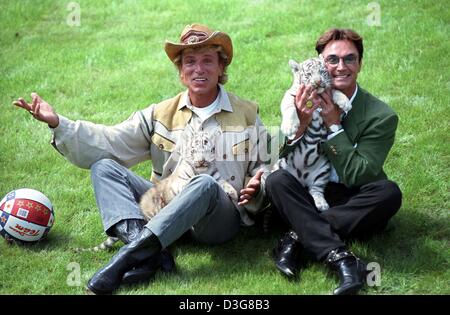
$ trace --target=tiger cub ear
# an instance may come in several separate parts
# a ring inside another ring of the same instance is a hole
[[[294,60],[292,59],[290,59],[289,62],[289,66],[290,66],[293,73],[298,72],[301,68],[300,64]]]
[[[318,58],[320,63],[324,66],[325,64],[325,60],[322,54],[319,54]]]

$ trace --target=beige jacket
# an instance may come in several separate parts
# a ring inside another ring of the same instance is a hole
[[[268,162],[269,158],[267,154],[267,132],[258,115],[258,108],[256,104],[239,98],[233,94],[227,93],[221,85],[218,98],[219,109],[213,116],[203,121],[192,111],[187,91],[181,93],[174,97],[158,104],[154,104],[140,111],[136,112],[127,120],[114,126],[107,126],[84,121],[73,121],[59,115],[59,126],[53,130],[52,145],[67,159],[74,164],[82,168],[89,168],[92,164],[101,159],[108,158],[115,160],[126,167],[130,167],[142,161],[151,159],[153,165],[151,180],[156,182],[170,175],[177,165],[176,150],[176,145],[188,123],[196,130],[210,130],[220,128],[222,132],[220,136],[222,144],[216,154],[216,165],[222,177],[226,180],[239,192],[258,169]],[[264,188],[245,208],[236,205],[244,224],[251,225],[252,221],[248,218],[247,211],[256,213],[264,206]]]

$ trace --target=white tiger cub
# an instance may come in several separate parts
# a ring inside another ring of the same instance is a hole
[[[222,178],[215,164],[217,139],[221,132],[218,131],[211,133],[203,131],[193,131],[189,125],[182,139],[179,162],[173,173],[149,189],[142,197],[140,203],[140,207],[146,219],[149,220],[159,212],[164,207],[182,190],[192,177],[201,174],[207,174],[216,179],[219,184],[233,201],[237,202],[238,198],[238,194],[234,187]]]
[[[184,187],[189,181],[193,177],[200,174],[208,174],[215,178],[231,199],[237,203],[238,197],[238,193],[231,184],[222,179],[215,165],[215,148],[220,131],[209,133],[204,131],[194,132],[189,125],[180,139],[181,143],[179,151],[180,158],[178,164],[173,173],[164,179],[157,183],[142,196],[139,204],[140,208],[144,215],[146,220],[150,220],[154,216],[174,198]],[[91,248],[75,248],[75,252],[90,252],[108,250],[112,248],[119,239],[115,237],[108,237],[103,243]]]
[[[321,150],[321,143],[327,138],[327,131],[322,118],[319,109],[313,112],[312,120],[301,138],[295,143],[295,149],[286,156],[281,158],[275,166],[275,170],[281,168],[288,171],[298,179],[301,184],[308,188],[309,192],[314,199],[316,207],[320,211],[324,211],[330,208],[324,197],[324,189],[329,180],[331,172],[331,165],[327,157]],[[288,61],[293,73],[293,83],[291,87],[285,94],[281,103],[281,110],[282,116],[281,131],[288,139],[292,140],[301,124],[298,117],[295,102],[295,96],[300,84],[311,85],[320,94],[327,88],[331,86],[331,77],[325,66],[325,62],[321,54],[319,57],[309,59],[300,64],[293,60]],[[342,92],[332,89],[332,96],[333,102],[346,112],[351,109],[351,104],[346,96]]]

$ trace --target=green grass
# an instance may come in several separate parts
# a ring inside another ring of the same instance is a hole
[[[396,141],[386,163],[386,169],[391,178],[399,183],[404,195],[402,208],[392,221],[388,232],[366,242],[353,242],[350,247],[365,260],[378,262],[383,270],[381,286],[366,289],[365,294],[450,294],[449,199],[450,136],[448,107],[450,86],[449,51],[449,6],[443,1],[378,1],[381,8],[381,26],[369,26],[366,21],[369,11],[366,1],[210,1],[78,1],[81,8],[81,27],[70,27],[66,24],[67,10],[65,1],[10,1],[0,0],[0,195],[21,187],[38,189],[46,194],[55,205],[56,221],[47,241],[34,246],[9,246],[0,240],[0,294],[84,294],[83,285],[112,256],[112,252],[75,254],[70,248],[95,244],[105,239],[87,170],[79,169],[67,162],[49,145],[50,133],[46,126],[33,120],[26,112],[10,105],[13,100],[36,91],[61,114],[72,119],[81,119],[106,124],[115,124],[125,119],[134,111],[172,96],[182,90],[175,68],[164,54],[163,45],[165,39],[176,40],[185,24],[200,22],[229,33],[234,43],[234,60],[228,71],[230,79],[226,86],[229,91],[259,103],[262,118],[267,126],[280,125],[279,104],[285,90],[290,86],[291,76],[287,63],[290,57],[301,60],[315,55],[314,46],[317,37],[330,26],[349,27],[358,31],[365,39],[365,55],[358,83],[391,105],[400,117]],[[300,281],[288,282],[277,273],[268,255],[278,236],[276,232],[264,236],[257,228],[246,229],[234,240],[222,246],[208,247],[181,241],[171,246],[179,268],[176,274],[158,274],[151,285],[120,289],[119,294],[329,294],[338,282],[321,264],[310,264],[302,272]],[[70,262],[79,263],[81,271],[81,286],[67,286]],[[149,177],[151,164],[147,162],[133,168],[140,175]]]

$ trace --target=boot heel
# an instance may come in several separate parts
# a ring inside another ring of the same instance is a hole
[[[366,274],[366,269],[365,264],[350,251],[343,249],[335,249],[330,252],[326,258],[326,262],[330,268],[337,272],[340,280],[340,285],[333,292],[334,295],[350,295],[357,294],[362,287],[364,286]]]

